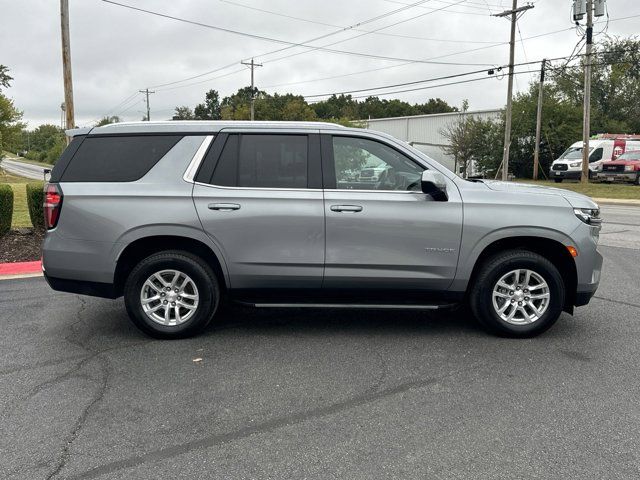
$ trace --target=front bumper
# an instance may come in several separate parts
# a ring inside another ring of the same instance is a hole
[[[640,173],[638,172],[599,172],[596,177],[598,181],[610,182],[617,183],[631,183],[635,181]]]
[[[581,171],[579,170],[574,171],[570,170],[550,170],[550,179],[558,178],[565,179],[581,179]]]

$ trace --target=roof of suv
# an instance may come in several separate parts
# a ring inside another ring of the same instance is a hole
[[[69,136],[92,134],[119,134],[142,133],[167,133],[178,132],[182,133],[191,132],[196,133],[200,132],[207,133],[216,132],[226,128],[255,128],[266,129],[289,128],[312,129],[325,129],[346,128],[338,124],[323,122],[273,121],[209,121],[187,120],[185,121],[131,122],[116,123],[94,128],[77,128],[66,131]]]

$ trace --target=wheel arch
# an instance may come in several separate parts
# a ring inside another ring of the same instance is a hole
[[[211,266],[219,280],[220,286],[224,289],[229,288],[229,279],[225,264],[211,247],[200,240],[189,237],[174,235],[151,235],[136,239],[127,245],[120,253],[117,259],[114,277],[114,285],[117,296],[122,295],[125,281],[128,275],[138,262],[144,258],[155,253],[166,250],[182,250],[198,256],[204,260]]]
[[[577,285],[577,269],[573,258],[564,244],[557,240],[546,237],[532,236],[517,236],[498,239],[485,246],[476,259],[467,285],[472,286],[483,264],[490,258],[497,253],[509,250],[524,250],[539,254],[549,260],[559,271],[565,285],[565,301],[564,310],[572,314],[576,299]]]

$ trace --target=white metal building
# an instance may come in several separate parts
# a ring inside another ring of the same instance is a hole
[[[362,121],[366,128],[383,132],[405,141],[411,144],[435,160],[441,163],[451,170],[454,170],[454,159],[443,152],[442,147],[446,145],[447,140],[441,133],[448,125],[459,120],[463,115],[468,115],[485,120],[499,120],[502,112],[499,108],[491,110],[484,110],[435,114],[388,118],[371,119]]]

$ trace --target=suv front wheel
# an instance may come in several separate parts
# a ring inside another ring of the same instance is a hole
[[[219,304],[219,287],[215,274],[203,260],[187,252],[175,250],[168,250],[157,253],[143,259],[133,269],[125,282],[124,297],[127,311],[134,324],[145,333],[153,337],[167,339],[185,338],[197,334],[209,324]]]
[[[514,337],[532,337],[545,331],[555,323],[562,312],[565,298],[565,287],[558,269],[547,259],[535,253],[524,250],[512,250],[493,256],[482,265],[470,292],[470,304],[475,316],[485,328],[499,335]]]

